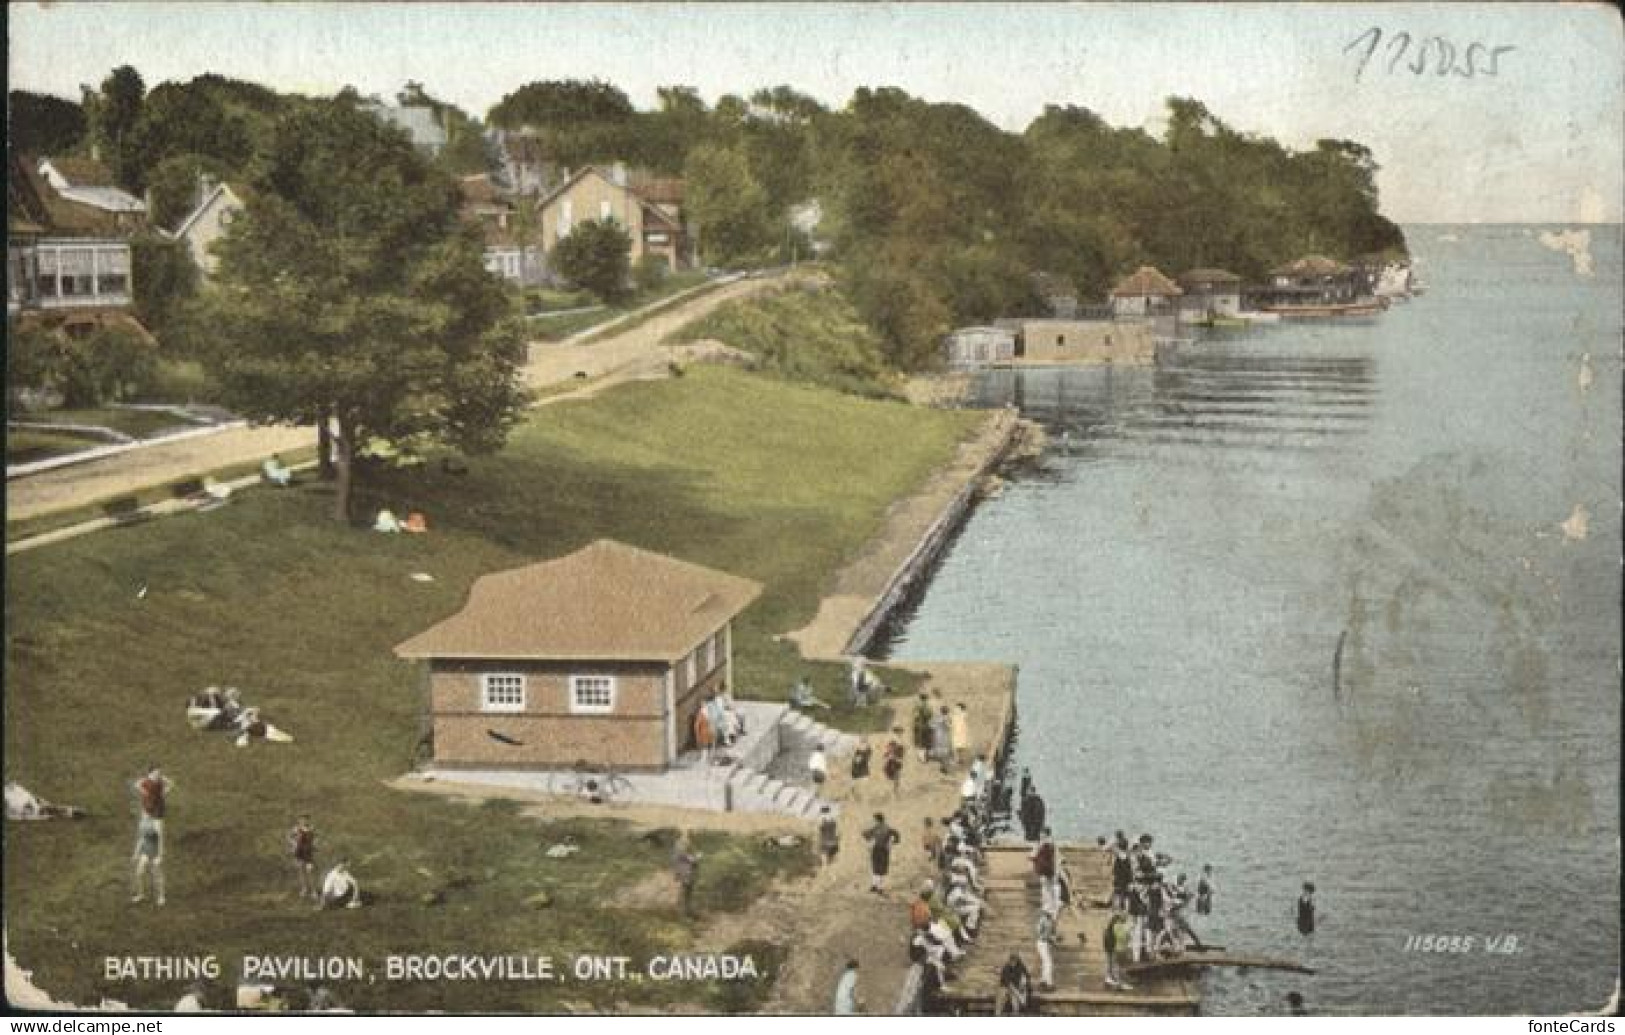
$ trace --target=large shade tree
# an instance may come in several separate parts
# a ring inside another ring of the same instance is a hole
[[[250,167],[248,205],[218,245],[219,273],[201,303],[212,341],[211,362],[233,406],[255,419],[332,427],[331,449],[338,485],[335,517],[350,519],[356,452],[375,439],[398,445],[437,440],[472,453],[498,448],[522,410],[525,395],[517,377],[524,347],[500,284],[482,268],[479,242],[459,223],[456,186],[415,151],[407,137],[344,99],[309,103],[276,121]]]

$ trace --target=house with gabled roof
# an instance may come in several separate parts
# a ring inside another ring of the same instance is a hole
[[[397,657],[426,664],[427,710],[436,769],[568,769],[578,764],[627,770],[664,771],[692,746],[695,714],[711,694],[732,684],[732,623],[763,591],[754,581],[609,540],[600,540],[562,557],[476,579],[463,610],[395,647]]]
[[[207,177],[199,177],[199,202],[172,235],[186,246],[193,261],[205,277],[212,275],[218,266],[218,258],[213,254],[212,246],[224,233],[245,206],[243,197],[227,183],[214,181]]]
[[[107,170],[89,159],[32,159],[15,155],[7,157],[8,235],[7,262],[8,315],[19,315],[20,326],[36,325],[82,335],[106,326],[119,326],[151,339],[129,311],[133,298],[130,233],[144,222],[145,204],[115,186]]]
[[[1331,304],[1354,302],[1361,293],[1361,279],[1357,270],[1346,263],[1319,254],[1305,256],[1270,270],[1269,296],[1272,301],[1285,304]]]
[[[574,227],[586,221],[612,219],[623,227],[631,238],[630,261],[635,264],[647,254],[662,259],[671,270],[693,266],[693,246],[689,227],[683,212],[683,186],[681,180],[649,178],[634,180],[620,164],[611,167],[587,166],[575,172],[537,202],[542,249],[549,255]]]
[[[1241,278],[1236,274],[1218,268],[1196,268],[1178,276],[1178,283],[1183,293],[1179,300],[1181,312],[1200,318],[1220,316],[1235,317],[1241,310]]]
[[[1110,296],[1113,315],[1119,317],[1142,317],[1172,312],[1183,290],[1153,266],[1141,266],[1137,271],[1121,279],[1111,290]]]
[[[519,205],[494,183],[489,173],[459,177],[459,187],[462,198],[460,210],[463,220],[479,229],[483,245],[483,262],[487,271],[513,283],[528,287],[542,283],[545,275],[545,265],[540,247],[533,234],[527,234],[521,224]]]

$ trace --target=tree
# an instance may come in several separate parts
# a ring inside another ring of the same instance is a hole
[[[15,90],[8,93],[8,118],[9,148],[13,153],[27,155],[56,155],[70,151],[79,146],[88,131],[84,109],[76,103],[49,95]]]
[[[187,303],[197,294],[200,273],[184,242],[147,230],[131,237],[134,301],[137,318],[147,327],[167,340],[163,333],[182,312]]]
[[[700,229],[700,248],[707,262],[727,263],[746,259],[773,243],[776,238],[768,218],[766,193],[752,173],[749,162],[743,148],[717,145],[703,145],[690,152],[684,170],[686,208]]]
[[[128,189],[139,190],[141,185],[134,148],[136,127],[142,112],[146,91],[145,83],[133,67],[126,65],[115,68],[102,83],[99,92],[86,90],[83,101],[89,124],[92,143],[118,184]]]
[[[332,423],[337,483],[335,518],[350,519],[357,454],[372,440],[405,447],[440,441],[473,453],[497,448],[521,414],[526,398],[517,376],[525,351],[501,284],[483,269],[479,240],[458,222],[456,185],[419,155],[406,138],[345,99],[310,103],[279,118],[257,154],[249,175],[252,197],[220,242],[218,275],[202,297],[201,314],[211,328],[208,360],[231,404],[253,419],[289,423]]]
[[[606,303],[612,304],[625,298],[628,293],[629,259],[631,240],[626,231],[612,219],[586,221],[576,225],[568,236],[556,245],[552,257],[554,266],[572,285],[589,291]]]

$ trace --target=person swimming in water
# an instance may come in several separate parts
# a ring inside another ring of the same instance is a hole
[[[1302,886],[1302,893],[1297,901],[1297,929],[1303,936],[1309,936],[1314,933],[1316,924],[1316,909],[1314,900],[1315,886],[1312,882],[1305,882]]]

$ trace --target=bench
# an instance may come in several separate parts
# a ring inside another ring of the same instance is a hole
[[[101,508],[106,518],[116,525],[128,525],[146,519],[150,516],[142,511],[140,501],[134,495],[112,499],[103,504]]]

